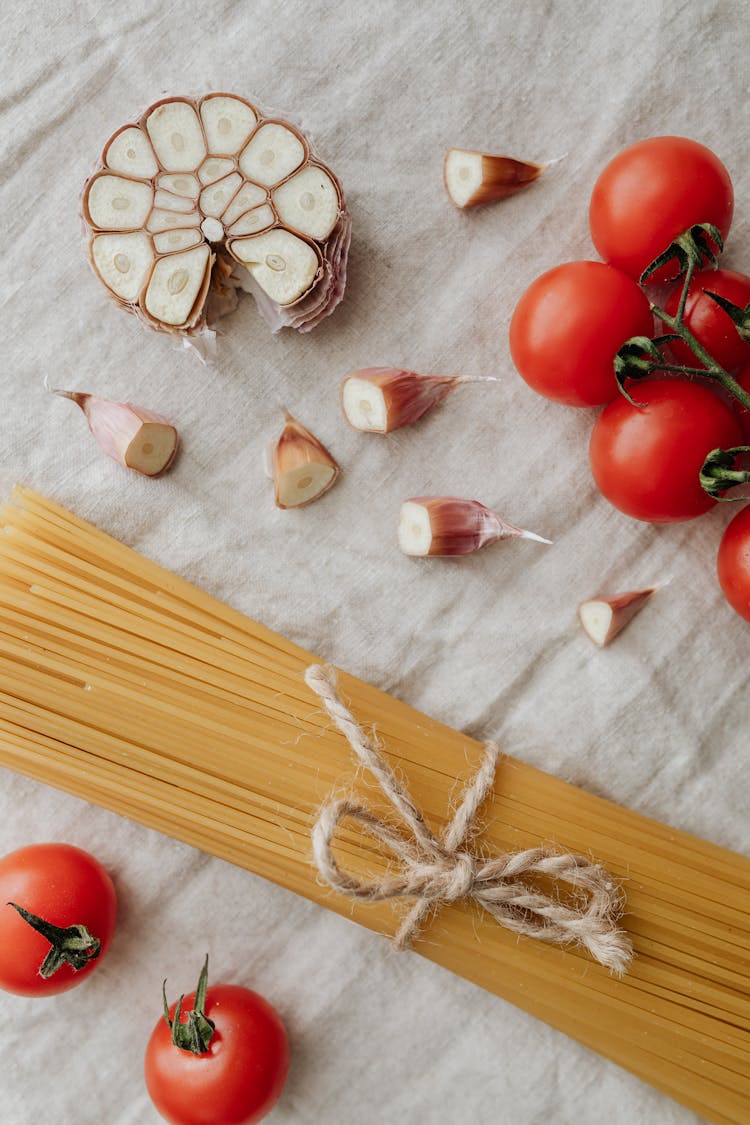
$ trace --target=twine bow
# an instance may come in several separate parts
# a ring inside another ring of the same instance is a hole
[[[395,933],[394,944],[399,951],[410,946],[431,909],[441,904],[472,898],[502,926],[516,933],[554,943],[582,945],[600,963],[618,975],[625,971],[633,954],[630,940],[615,924],[623,906],[620,889],[604,869],[580,855],[560,854],[540,847],[485,859],[463,847],[476,821],[479,808],[493,786],[500,751],[495,743],[486,744],[482,763],[463,793],[461,801],[440,839],[433,834],[409,794],[338,695],[334,670],[313,664],[305,673],[306,684],[315,692],[361,762],[372,773],[408,831],[408,837],[351,797],[332,799],[322,807],[312,833],[313,855],[320,877],[334,889],[353,898],[371,902],[410,896],[417,900]],[[381,842],[399,862],[400,873],[364,881],[342,869],[333,855],[332,843],[340,823],[347,818],[356,821],[365,833]],[[528,886],[520,880],[525,875],[546,876],[586,894],[569,906]]]

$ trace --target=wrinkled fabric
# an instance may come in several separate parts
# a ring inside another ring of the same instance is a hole
[[[709,144],[734,177],[738,205],[725,263],[747,270],[750,199],[746,97],[747,20],[743,5],[719,0],[603,5],[594,2],[338,3],[316,0],[161,4],[10,0],[4,9],[1,127],[2,153],[4,397],[0,426],[2,496],[18,481],[36,488],[207,590],[335,663],[477,737],[498,737],[506,752],[609,798],[735,849],[748,851],[747,702],[749,627],[725,606],[714,577],[715,551],[731,512],[718,509],[696,522],[658,528],[631,521],[600,499],[590,481],[586,446],[595,411],[562,408],[533,395],[511,368],[507,339],[513,305],[534,277],[563,260],[593,257],[586,206],[598,170],[621,146],[649,135],[677,132]],[[157,1122],[141,1078],[143,1047],[160,1012],[162,978],[173,997],[194,987],[206,949],[213,979],[244,983],[267,995],[287,1021],[294,1053],[290,1081],[271,1120],[278,1125],[463,1125],[633,1125],[687,1125],[697,1118],[622,1070],[496,998],[409,953],[396,955],[382,939],[241,870],[5,770],[0,775],[0,851],[47,839],[67,840],[94,851],[114,874],[120,897],[120,923],[112,951],[86,986],[46,1003],[3,996],[2,1125],[21,1125],[52,1116],[64,1125],[150,1125]],[[115,308],[85,261],[78,209],[81,184],[110,134],[161,95],[230,90],[299,118],[343,183],[354,222],[348,291],[343,305],[310,336],[270,335],[248,295],[222,324],[215,356],[208,364]],[[339,414],[338,381],[352,368],[391,364],[427,371],[496,375],[500,383],[464,386],[424,422],[383,439],[351,432]],[[479,499],[555,544],[508,541],[465,560],[409,560],[395,548],[397,509],[408,496],[444,493]],[[49,383],[140,403],[165,415],[181,429],[182,453],[166,479],[145,481],[101,456],[74,405],[46,394]],[[262,468],[263,450],[280,429],[284,405],[328,445],[344,469],[336,488],[305,511],[278,512]],[[447,145],[498,151],[538,162],[565,156],[527,191],[493,207],[460,214],[443,193],[441,164]],[[578,600],[662,581],[672,578],[610,650],[596,651],[575,625]]]

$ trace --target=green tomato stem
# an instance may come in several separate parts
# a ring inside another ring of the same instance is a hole
[[[166,995],[166,979],[163,983],[163,1000],[164,1018],[172,1033],[172,1041],[176,1047],[197,1055],[204,1054],[208,1051],[215,1029],[214,1023],[206,1017],[205,1012],[208,972],[208,955],[206,955],[197,988],[193,1008],[187,1015],[187,1020],[183,1023],[181,1018],[184,995],[179,998],[175,1010],[174,1019],[170,1019],[168,1002]]]
[[[78,924],[63,928],[50,923],[13,902],[6,903],[15,909],[25,922],[49,942],[51,947],[39,969],[40,976],[44,979],[49,979],[66,963],[77,973],[100,955],[101,949],[101,942],[89,932],[85,926]]]
[[[685,373],[698,374],[712,379],[717,382],[746,409],[750,410],[750,393],[743,389],[728,372],[724,370],[697,340],[687,327],[679,320],[677,315],[673,317],[657,306],[652,306],[652,312],[679,336],[705,365],[705,369],[696,369],[682,368],[678,366],[670,367],[666,365],[653,365],[664,370],[681,370]]]
[[[695,271],[696,265],[695,261],[691,259],[686,270],[685,277],[676,316],[675,318],[678,326],[684,327],[684,314],[690,285]]]

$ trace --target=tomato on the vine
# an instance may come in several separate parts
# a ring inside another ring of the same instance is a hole
[[[733,402],[736,413],[743,431],[745,444],[750,443],[750,411],[744,407],[735,399]],[[740,386],[744,390],[750,393],[750,360],[742,366],[734,375],[734,379]]]
[[[591,467],[596,484],[606,499],[628,515],[649,522],[675,522],[691,519],[709,510],[715,502],[700,486],[699,473],[706,457],[713,449],[737,446],[741,443],[741,425],[732,410],[710,387],[680,380],[662,378],[639,383],[631,389],[632,397],[643,406],[635,406],[623,396],[618,396],[603,411],[594,426],[590,444]]]
[[[684,324],[700,344],[719,365],[729,372],[750,361],[750,344],[742,338],[728,313],[706,294],[713,292],[743,309],[750,301],[750,276],[731,270],[720,269],[699,271],[694,274],[689,289],[684,311]],[[704,367],[685,341],[670,341],[669,349],[676,362],[684,366]],[[680,300],[680,285],[670,293],[664,307],[666,312],[673,316],[677,313]]]
[[[558,402],[576,406],[600,405],[609,401],[616,391],[613,363],[616,352],[632,336],[653,334],[653,320],[648,300],[632,279],[610,266],[598,262],[576,261],[557,266],[536,279],[518,301],[510,326],[510,345],[513,361],[524,380],[537,392]]]
[[[592,193],[589,216],[592,240],[602,258],[636,279],[682,234],[694,225],[708,223],[715,225],[725,240],[729,231],[733,212],[733,188],[727,169],[712,151],[701,144],[682,137],[666,136],[648,139],[632,145],[615,156],[599,175]],[[665,273],[654,274],[654,280],[664,279]]]
[[[96,858],[75,846],[59,843],[29,845],[0,858],[0,989],[26,996],[46,996],[66,991],[84,980],[98,964],[110,945],[116,921],[116,895],[110,876]]]
[[[164,1015],[154,1029],[146,1048],[145,1075],[148,1092],[159,1113],[172,1125],[253,1125],[268,1114],[278,1099],[285,1083],[289,1065],[289,1046],[284,1026],[276,1010],[258,993],[237,985],[207,985],[207,958],[196,990],[168,1008],[164,998]]]
[[[750,505],[743,508],[733,519],[726,528],[720,544],[717,562],[718,579],[725,597],[734,610],[745,619],[750,621]]]

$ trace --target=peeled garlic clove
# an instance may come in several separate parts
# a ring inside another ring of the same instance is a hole
[[[301,507],[315,500],[332,487],[340,473],[339,467],[328,451],[311,432],[286,412],[285,426],[272,452],[271,465],[275,491],[275,504],[282,509]]]
[[[612,642],[615,638],[651,597],[658,587],[654,586],[640,590],[627,592],[616,596],[601,596],[580,603],[578,611],[581,624],[588,637],[599,647],[604,647]]]
[[[545,166],[504,156],[488,154],[476,151],[451,148],[447,151],[444,163],[444,181],[447,192],[452,202],[462,209],[502,199],[521,190],[539,177]]]
[[[166,471],[172,463],[177,451],[179,440],[177,430],[164,417],[130,403],[110,401],[87,393],[53,390],[54,394],[71,399],[83,410],[92,434],[102,450],[117,462],[146,476],[154,477]]]
[[[268,187],[279,183],[299,167],[307,158],[306,146],[299,135],[287,125],[273,121],[264,124],[257,130],[239,157],[239,168],[249,181]]]
[[[459,556],[474,553],[489,544],[505,538],[524,538],[547,544],[551,541],[509,523],[477,501],[448,497],[418,497],[405,502],[401,507],[398,534],[399,547],[404,554],[415,557],[434,556]]]
[[[386,433],[416,421],[445,398],[457,384],[459,377],[444,375],[422,375],[408,370],[384,367],[373,367],[356,371],[344,378],[341,385],[341,402],[343,414],[352,427],[360,431]]]

